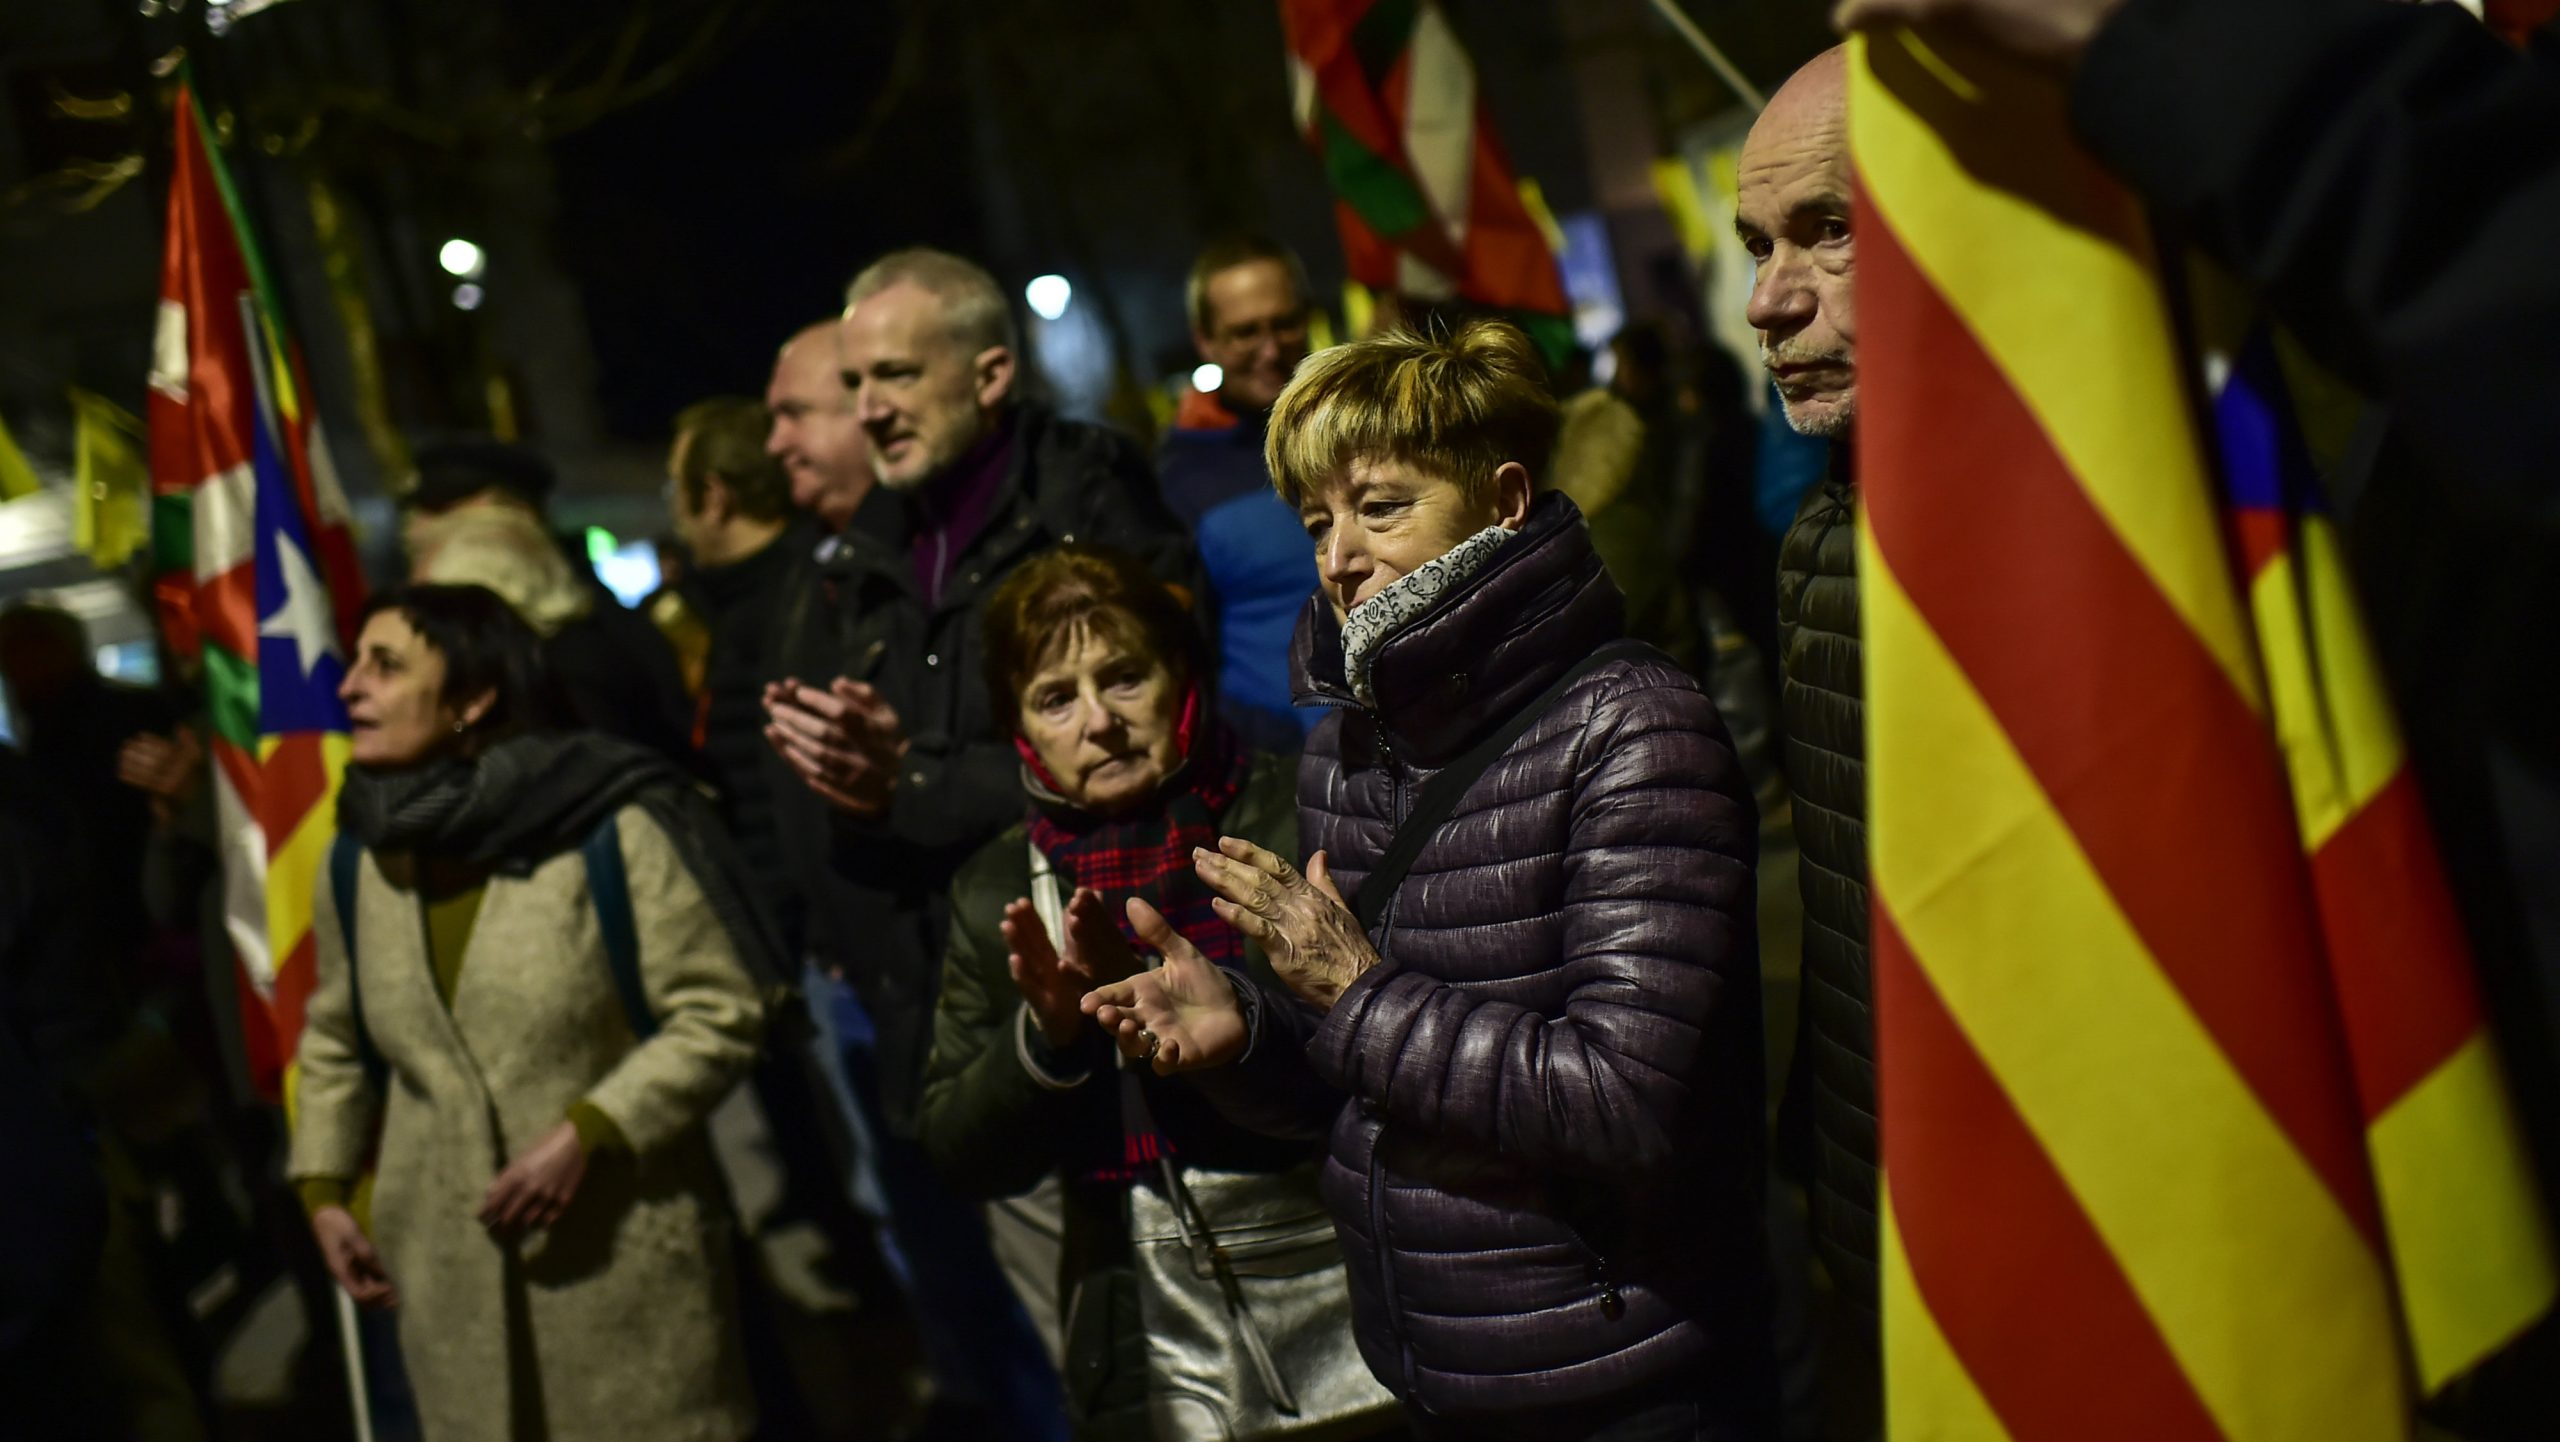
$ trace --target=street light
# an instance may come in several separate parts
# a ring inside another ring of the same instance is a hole
[[[440,266],[450,275],[467,280],[477,279],[484,273],[486,256],[480,247],[467,239],[453,238],[444,242],[439,251],[438,258]]]
[[[1223,372],[1221,367],[1214,363],[1203,363],[1191,373],[1191,384],[1193,389],[1205,395],[1216,393],[1223,384]]]
[[[1072,286],[1066,277],[1054,273],[1042,275],[1031,280],[1025,287],[1025,300],[1031,310],[1043,320],[1056,321],[1066,312],[1072,297]]]
[[[476,310],[484,302],[485,294],[481,285],[465,281],[455,287],[451,296],[452,303],[456,308],[466,311]]]

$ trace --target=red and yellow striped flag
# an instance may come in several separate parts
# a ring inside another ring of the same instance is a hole
[[[2318,607],[2270,594],[2266,565],[2313,558],[2317,537],[2271,549],[2244,590],[2142,211],[2070,138],[2058,90],[1999,62],[1889,33],[1860,43],[1852,60],[1851,133],[1860,175],[1861,542],[1882,1131],[1888,1434],[1898,1442],[2405,1439],[2413,1400],[2494,1350],[2551,1305],[2554,1265],[2413,791],[2333,564]],[[2348,752],[2317,752],[2311,736],[2349,716]]]

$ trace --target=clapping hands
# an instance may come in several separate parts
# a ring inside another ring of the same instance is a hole
[[[763,735],[808,788],[832,804],[856,816],[872,819],[885,814],[909,743],[898,713],[872,685],[840,678],[821,688],[788,678],[767,685],[761,699],[769,720]]]

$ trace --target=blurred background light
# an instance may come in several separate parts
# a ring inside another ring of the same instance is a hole
[[[1025,288],[1025,300],[1032,311],[1044,320],[1055,321],[1065,315],[1072,298],[1072,286],[1065,276],[1054,274],[1045,274],[1030,281]]]
[[[481,248],[471,241],[457,237],[444,242],[438,253],[439,264],[448,274],[465,279],[477,279],[485,270],[485,255]]]

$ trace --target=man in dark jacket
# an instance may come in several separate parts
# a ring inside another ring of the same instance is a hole
[[[744,397],[720,397],[696,403],[678,415],[669,463],[669,510],[674,532],[693,562],[679,594],[710,634],[700,695],[695,706],[692,738],[718,791],[723,816],[795,958],[802,942],[799,894],[785,879],[788,869],[774,818],[774,776],[763,737],[762,687],[779,672],[778,623],[792,592],[802,585],[816,534],[792,510],[789,476],[766,448],[773,420],[763,403]]]
[[[1748,137],[1740,160],[1737,229],[1758,270],[1748,309],[1792,428],[1836,443],[1831,474],[1808,493],[1781,547],[1777,598],[1787,774],[1794,794],[1804,918],[1799,1034],[1780,1124],[1780,1155],[1807,1190],[1816,1251],[1833,1285],[1825,1391],[1835,1436],[1872,1437],[1880,1428],[1876,1086],[1869,958],[1863,724],[1853,473],[1846,451],[1856,419],[1855,318],[1844,53],[1834,49],[1805,66],[1778,92]]]
[[[838,342],[846,381],[871,444],[878,486],[846,529],[820,551],[820,586],[796,599],[791,678],[767,691],[768,740],[804,786],[832,808],[811,888],[813,949],[847,968],[880,1030],[879,1087],[893,1126],[912,1116],[945,932],[946,891],[957,866],[1022,812],[1018,759],[982,680],[982,605],[1018,562],[1052,543],[1079,539],[1129,550],[1196,599],[1202,586],[1189,543],[1159,497],[1143,453],[1126,437],[1013,402],[1016,340],[1002,293],[978,266],[941,252],[910,249],[877,261],[855,280]]]
[[[856,1103],[872,1113],[882,1198],[914,1276],[914,1296],[939,1373],[1005,1417],[988,1435],[1046,1436],[1064,1415],[1034,1335],[989,1255],[978,1211],[939,1188],[921,1150],[908,1140],[929,1043],[954,873],[980,847],[1023,815],[1019,760],[985,690],[982,607],[1016,564],[1052,544],[1079,539],[1128,549],[1196,598],[1202,587],[1187,539],[1163,505],[1142,452],[1127,438],[1015,402],[1017,338],[1004,294],[979,266],[942,252],[908,249],[878,260],[853,280],[836,347],[878,482],[845,527],[821,546],[810,583],[790,599],[783,622],[787,676],[766,690],[767,737],[799,796],[779,812],[786,852],[801,865],[812,963],[850,979],[855,996],[831,996],[827,1025]]]

